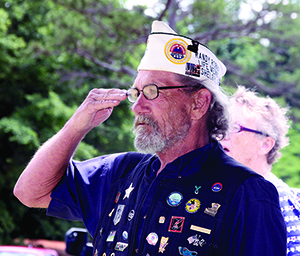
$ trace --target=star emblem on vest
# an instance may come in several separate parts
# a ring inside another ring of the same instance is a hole
[[[129,187],[125,190],[125,194],[123,198],[123,200],[127,198],[129,198],[130,195],[134,188],[132,185],[134,184],[132,182]]]

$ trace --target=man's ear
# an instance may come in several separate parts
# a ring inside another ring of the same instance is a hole
[[[207,88],[206,90],[205,88],[198,91],[194,94],[194,98],[193,107],[191,111],[191,118],[194,120],[198,120],[202,118],[207,112],[210,105],[211,99],[211,93]]]
[[[259,151],[260,154],[265,155],[269,153],[271,151],[275,144],[275,139],[274,139],[271,137],[265,137],[260,150]]]

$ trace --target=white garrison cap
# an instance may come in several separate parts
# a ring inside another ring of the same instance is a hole
[[[138,70],[158,70],[176,73],[194,78],[200,81],[208,88],[210,87],[217,88],[220,84],[222,78],[226,72],[226,67],[206,46],[190,38],[179,35],[165,23],[160,21],[154,21],[152,25],[152,30],[148,38],[147,48],[138,68]]]

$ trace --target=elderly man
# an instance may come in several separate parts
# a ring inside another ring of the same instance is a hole
[[[221,146],[215,139],[225,135],[228,127],[228,120],[226,112],[226,98],[219,88],[220,81],[225,72],[225,67],[208,48],[196,41],[177,34],[163,22],[154,22],[145,54],[138,68],[138,75],[132,87],[127,91],[116,89],[94,89],[63,128],[40,148],[20,177],[15,187],[14,194],[27,206],[48,208],[48,215],[74,220],[82,220],[92,236],[95,255],[206,255],[286,255],[286,234],[284,221],[279,208],[277,191],[274,186],[258,175],[226,155]],[[140,153],[131,152],[103,156],[83,162],[73,161],[72,156],[78,144],[92,128],[99,125],[109,117],[114,107],[127,98],[133,103],[132,109],[135,115],[134,129],[135,137],[135,147]]]
[[[289,127],[286,115],[286,109],[280,108],[276,102],[270,98],[258,97],[254,91],[246,90],[244,86],[239,86],[236,93],[231,98],[232,106],[231,104],[232,123],[229,130],[229,135],[221,142],[226,152],[236,160],[242,163],[261,175],[266,179],[273,183],[279,192],[281,210],[285,220],[287,228],[287,256],[300,255],[300,223],[299,219],[300,213],[300,208],[296,192],[271,172],[272,166],[281,156],[280,150],[288,144],[288,139],[286,136]]]

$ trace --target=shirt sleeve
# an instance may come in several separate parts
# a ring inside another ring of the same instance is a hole
[[[124,154],[114,154],[99,157],[82,162],[71,160],[64,176],[52,192],[51,197],[51,201],[47,211],[48,215],[74,221],[83,221],[90,234],[93,235],[102,209],[105,203],[106,197],[117,170],[116,163],[118,159],[122,158]]]
[[[300,216],[299,207],[299,203],[297,198],[293,192],[289,187],[280,187],[276,188],[278,189],[280,201],[281,210],[286,224],[287,230],[287,255],[289,256],[293,256],[300,255],[300,222],[299,218]]]
[[[249,178],[238,190],[232,204],[231,212],[230,216],[234,216],[229,222],[233,227],[231,237],[231,246],[229,255],[252,256],[252,255],[261,256],[265,255],[280,256],[286,255],[286,242],[287,236],[285,223],[279,207],[279,202],[277,190],[270,182],[266,181],[262,178]]]

